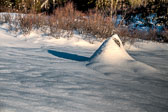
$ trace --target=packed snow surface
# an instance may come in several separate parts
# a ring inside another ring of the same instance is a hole
[[[126,44],[123,48],[122,42],[117,35],[111,37],[103,43],[97,42],[91,44],[81,36],[76,34],[70,39],[61,38],[57,39],[47,36],[38,31],[34,31],[27,35],[18,34],[7,30],[7,24],[0,25],[0,112],[167,112],[168,108],[168,44],[161,44],[152,42],[138,41],[133,45]]]

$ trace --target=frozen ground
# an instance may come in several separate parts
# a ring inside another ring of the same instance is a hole
[[[125,47],[129,53],[122,51],[112,42],[114,46],[99,48],[102,50],[108,48],[106,53],[102,54],[98,51],[95,55],[91,56],[101,44],[98,42],[94,44],[91,44],[81,39],[80,35],[76,35],[71,39],[55,39],[39,34],[35,31],[26,36],[15,34],[7,31],[6,24],[0,26],[0,112],[167,112],[168,110],[168,45],[150,42],[136,42],[134,46],[125,45]],[[116,51],[109,55],[108,52],[110,53],[109,48],[116,50]],[[114,64],[111,60],[115,59],[118,60]],[[105,60],[104,55],[109,61]],[[92,56],[92,59],[88,58]],[[119,60],[124,60],[120,62]],[[116,53],[120,54],[115,55]]]

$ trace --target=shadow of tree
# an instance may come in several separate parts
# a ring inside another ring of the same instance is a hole
[[[88,61],[90,58],[82,56],[81,56],[74,54],[63,52],[51,50],[48,50],[48,54],[49,53],[55,56],[66,59],[77,61]]]

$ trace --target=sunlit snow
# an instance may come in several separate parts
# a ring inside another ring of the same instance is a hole
[[[127,44],[124,48],[118,36],[115,35],[102,43],[95,41],[92,45],[80,35],[74,34],[72,38],[68,39],[63,38],[55,39],[51,37],[45,36],[38,31],[34,31],[29,35],[16,34],[7,30],[7,25],[4,24],[0,26],[0,112],[167,112],[168,108],[168,45],[151,42],[135,42],[135,44],[131,46]],[[120,45],[117,44],[114,38],[119,41]]]

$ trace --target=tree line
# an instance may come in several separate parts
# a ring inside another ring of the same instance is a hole
[[[134,8],[142,6],[145,6],[149,4],[156,4],[156,5],[160,3],[165,4],[167,4],[168,2],[167,0],[1,0],[0,3],[1,10],[4,8],[8,9],[12,9],[17,10],[28,12],[28,11],[33,10],[37,12],[46,11],[51,11],[58,7],[63,6],[67,3],[69,2],[73,2],[75,4],[75,8],[82,11],[88,11],[89,9],[96,8],[100,10],[109,11],[110,11],[111,14],[117,10],[122,10],[130,8]]]
[[[86,12],[87,12],[91,9],[95,9],[107,16],[119,15],[118,14],[125,16],[124,17],[128,24],[131,20],[133,18],[131,17],[141,13],[141,17],[145,19],[144,20],[148,21],[146,17],[153,13],[157,14],[156,18],[153,19],[157,19],[157,23],[164,24],[166,27],[167,29],[168,25],[168,0],[0,0],[0,9],[1,13],[3,11],[11,10],[15,12],[34,13],[38,13],[45,12],[49,14],[51,14],[55,8],[62,7],[69,2],[71,2],[74,4],[74,8],[81,11]],[[148,24],[146,25],[150,25],[150,22],[145,22]]]

